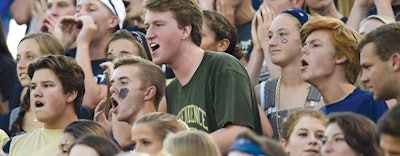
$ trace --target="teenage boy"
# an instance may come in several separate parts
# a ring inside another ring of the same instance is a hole
[[[11,142],[9,154],[15,156],[24,156],[28,155],[37,156],[53,156],[57,154],[59,150],[58,147],[59,141],[65,127],[72,122],[78,120],[77,115],[81,109],[83,97],[85,90],[84,79],[85,75],[81,67],[71,58],[59,55],[50,55],[38,59],[37,62],[31,64],[28,69],[28,73],[31,79],[30,87],[31,91],[30,97],[31,101],[31,106],[35,107],[35,113],[37,121],[44,123],[44,127],[35,130],[35,131],[14,137]]]

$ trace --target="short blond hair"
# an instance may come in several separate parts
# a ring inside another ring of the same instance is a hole
[[[307,116],[321,120],[323,123],[325,127],[327,123],[327,117],[326,119],[325,115],[318,111],[313,109],[302,109],[292,113],[284,119],[284,121],[282,127],[282,139],[289,140],[291,135],[294,130],[294,128],[298,123],[302,117]]]
[[[165,140],[164,141],[163,146],[163,150],[172,155],[177,156],[191,155],[194,156],[198,155],[199,156],[221,156],[221,153],[217,145],[210,135],[202,131],[194,130],[190,131],[181,131],[174,134],[169,134]]]
[[[153,86],[156,88],[156,92],[153,101],[156,109],[157,108],[158,109],[159,104],[161,100],[164,95],[166,84],[166,80],[165,75],[161,68],[150,61],[138,56],[130,55],[125,55],[114,60],[114,67],[115,71],[118,67],[125,65],[130,65],[137,66],[139,69],[139,78],[142,83],[141,89],[143,89],[146,87]]]
[[[160,138],[165,139],[169,133],[175,133],[179,131],[184,131],[188,130],[188,126],[183,123],[177,119],[175,115],[170,114],[162,112],[153,112],[145,115],[139,118],[134,124],[135,125],[141,124],[144,123],[148,124]]]

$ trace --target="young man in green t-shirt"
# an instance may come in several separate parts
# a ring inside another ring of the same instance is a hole
[[[262,133],[258,108],[255,98],[253,89],[251,85],[246,71],[239,61],[232,56],[222,53],[206,52],[199,47],[202,36],[201,32],[202,28],[202,12],[196,1],[192,0],[146,0],[144,6],[148,11],[146,15],[145,24],[147,28],[146,38],[151,48],[153,61],[156,64],[166,64],[174,71],[176,78],[167,86],[166,93],[166,98],[167,104],[161,103],[159,111],[166,111],[176,116],[186,122],[191,129],[196,129],[205,131],[211,134],[223,153],[227,152],[228,147],[234,143],[237,134],[249,128],[259,133]]]

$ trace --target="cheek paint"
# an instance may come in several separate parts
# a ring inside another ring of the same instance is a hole
[[[121,88],[119,92],[118,97],[120,99],[125,99],[127,95],[127,93],[130,91],[126,88]]]
[[[287,39],[283,39],[282,41],[281,39],[281,43],[287,43],[289,41]]]

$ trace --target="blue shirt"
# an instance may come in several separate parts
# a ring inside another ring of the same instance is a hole
[[[101,63],[106,62],[106,59],[102,59],[98,60],[91,60],[92,74],[93,72],[94,78],[97,84],[100,84],[107,85],[107,82],[106,75],[103,73],[105,69],[101,68],[100,65]],[[66,51],[65,50],[65,55],[70,57],[75,58],[76,54],[76,48],[72,48],[74,49],[70,49]]]
[[[100,84],[107,85],[107,83],[106,74],[103,73],[105,69],[101,68],[100,65],[102,63],[106,61],[105,59],[100,59],[102,60],[92,60],[91,62],[92,70],[94,77],[95,80],[97,84]]]
[[[356,88],[355,90],[344,99],[338,102],[331,104],[325,106],[320,109],[322,111],[326,114],[329,114],[333,112],[352,112],[363,115],[369,118],[375,122],[377,122],[380,117],[388,110],[387,104],[383,101],[375,101],[372,94],[363,90],[359,88]]]

